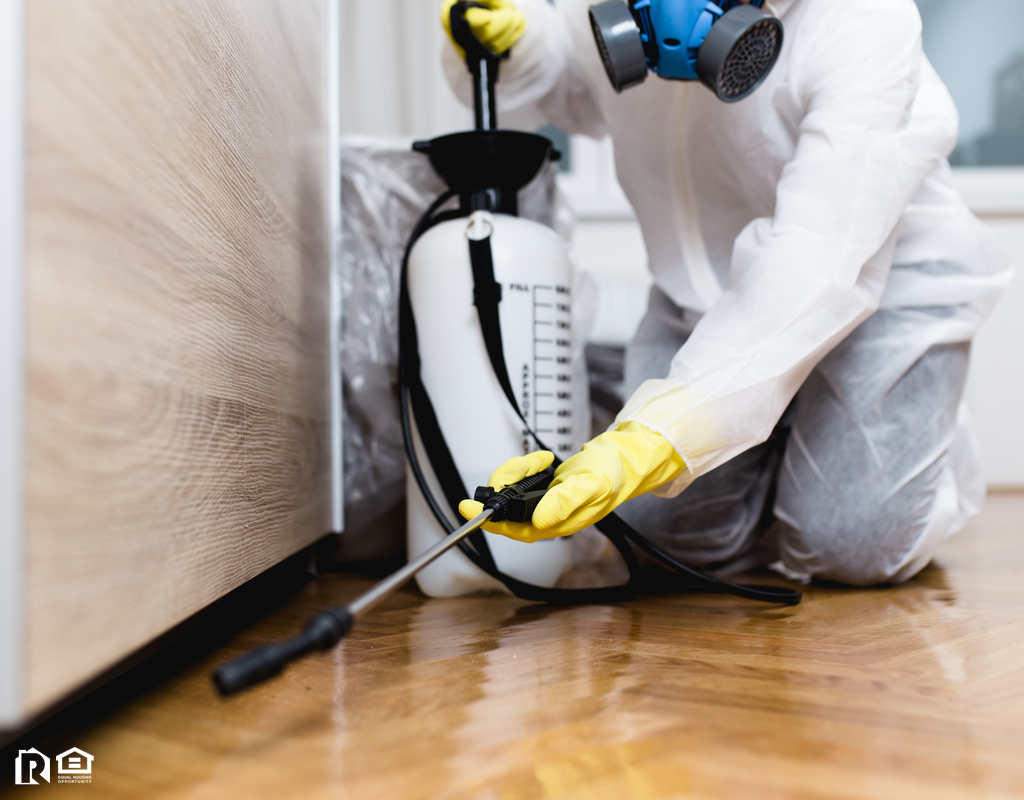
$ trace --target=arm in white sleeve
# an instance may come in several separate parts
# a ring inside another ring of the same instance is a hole
[[[527,27],[522,37],[511,49],[511,56],[500,63],[497,84],[498,118],[503,127],[534,129],[550,122],[568,133],[579,133],[600,137],[606,133],[602,116],[591,95],[575,54],[573,39],[565,19],[547,0],[516,0],[516,5],[527,19]],[[443,54],[443,64],[448,81],[459,100],[468,106],[472,105],[472,79],[465,63],[447,41]]]
[[[674,358],[668,378],[646,381],[629,400],[616,422],[636,421],[662,434],[673,444],[690,469],[658,492],[673,497],[694,479],[767,438],[792,398],[817,363],[877,308],[889,274],[899,218],[927,175],[951,150],[957,135],[957,115],[945,90],[925,91],[919,83],[921,59],[920,18],[911,0],[860,0],[836,5],[820,28],[823,33],[802,59],[793,58],[789,68],[799,70],[798,93],[805,109],[794,156],[778,182],[774,217],[753,220],[735,241],[728,286]]]

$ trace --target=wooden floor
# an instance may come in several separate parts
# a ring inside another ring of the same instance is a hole
[[[108,798],[481,798],[503,800],[556,797],[619,800],[626,798],[1024,798],[1024,495],[991,497],[983,517],[944,547],[936,563],[904,587],[870,590],[812,587],[801,606],[781,609],[723,596],[659,597],[621,605],[551,609],[500,597],[426,601],[410,591],[395,597],[365,620],[341,648],[302,661],[276,681],[228,701],[215,696],[208,681],[211,667],[257,643],[288,635],[321,605],[350,599],[368,580],[330,575],[305,585],[286,605],[142,693],[46,739],[41,749],[78,746],[95,756],[93,785],[33,787],[33,797],[87,795]]]

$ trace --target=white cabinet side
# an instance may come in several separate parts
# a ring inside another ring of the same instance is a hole
[[[24,124],[23,0],[0,0],[0,728],[14,725],[22,716],[23,620],[23,583],[24,579],[22,465],[24,363],[23,354],[23,302]]]
[[[331,485],[331,531],[338,534],[344,530],[344,511],[343,404],[341,365],[341,345],[343,302],[340,273],[341,225],[340,126],[340,15],[339,0],[325,0],[327,13],[325,62],[326,76],[325,84],[327,96],[325,107],[328,115],[327,156],[327,173],[326,180],[329,247],[329,299],[330,305],[329,328],[330,387]]]

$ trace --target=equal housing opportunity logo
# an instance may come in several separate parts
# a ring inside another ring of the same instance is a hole
[[[51,783],[51,759],[36,748],[25,750],[19,750],[15,760],[15,785],[40,785],[40,780]],[[91,783],[91,779],[93,756],[78,748],[72,748],[58,755],[53,759],[56,763],[56,783]]]

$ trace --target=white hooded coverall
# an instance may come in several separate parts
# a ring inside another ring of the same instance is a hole
[[[606,78],[590,31],[586,0],[516,0],[529,25],[499,72],[499,116],[510,128],[554,124],[568,132],[613,137],[617,176],[641,223],[655,285],[648,314],[627,352],[626,384],[632,392],[616,422],[637,421],[668,438],[689,468],[677,481],[621,506],[622,515],[667,550],[689,563],[722,566],[749,554],[772,516],[769,549],[785,571],[861,584],[908,578],[927,564],[936,546],[977,512],[985,491],[980,464],[962,399],[969,342],[1013,273],[1006,254],[953,189],[947,157],[957,140],[958,118],[952,99],[922,52],[920,18],[913,0],[777,0],[772,7],[785,23],[785,43],[773,71],[751,97],[725,105],[701,84],[648,77],[644,84],[617,95]],[[472,85],[464,63],[448,47],[444,64],[454,89],[468,103]]]

